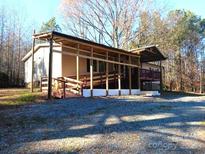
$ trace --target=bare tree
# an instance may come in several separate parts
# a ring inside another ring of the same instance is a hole
[[[28,53],[28,47],[30,44],[30,39],[28,39],[29,34],[29,30],[26,25],[25,22],[24,16],[15,10],[6,10],[5,12],[4,8],[0,8],[0,86],[6,84],[1,84],[1,80],[5,81],[5,79],[1,79],[1,76],[8,76],[9,83],[10,84],[6,86],[15,86],[22,85],[24,78],[24,65],[21,64],[24,62],[20,61],[27,51]]]
[[[104,0],[100,1],[96,0],[81,0],[77,1],[69,0],[63,0],[61,5],[61,9],[63,13],[65,24],[67,31],[72,33],[76,36],[96,41],[97,42],[107,44],[107,45],[119,48],[128,48],[129,43],[137,36],[138,26],[138,21],[139,13],[143,8],[143,0]]]

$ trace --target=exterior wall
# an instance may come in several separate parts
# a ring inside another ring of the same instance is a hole
[[[52,71],[52,75],[54,78],[58,77],[62,77],[62,54],[60,50],[62,49],[59,47],[58,50],[59,48],[58,52],[55,48],[53,54],[53,63],[52,65],[53,67]]]
[[[31,62],[31,58],[30,58],[26,60],[24,64],[25,66],[25,71],[24,69],[25,73],[25,80],[24,78],[25,83],[29,83],[31,80],[31,64],[32,66]]]
[[[67,55],[63,54],[62,57],[62,76],[76,75],[76,57],[74,56]],[[85,58],[79,58],[79,70],[80,74],[84,74],[87,73],[87,62]]]
[[[160,71],[160,66],[158,65],[146,63],[142,63],[142,69],[144,69],[151,70],[149,69],[153,70]]]
[[[47,47],[40,47],[34,54],[34,81],[40,81],[41,76],[48,76],[48,72],[49,58],[49,48]],[[54,77],[58,77],[62,76],[62,63],[61,47],[54,47],[53,50],[53,67],[52,76]],[[31,79],[32,57],[29,57],[25,62],[25,83],[27,83],[31,82]]]

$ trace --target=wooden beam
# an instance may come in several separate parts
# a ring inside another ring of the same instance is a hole
[[[163,87],[162,74],[162,65],[160,60],[160,93],[163,92]]]
[[[109,88],[109,79],[107,78],[109,78],[108,74],[109,70],[109,64],[110,63],[106,62],[106,96],[110,95],[109,94],[108,92]],[[106,53],[106,60],[108,60],[108,50]]]
[[[79,44],[77,44],[77,50],[76,63],[76,80],[79,81]],[[77,88],[79,84],[77,82]],[[77,90],[79,90],[78,87]]]
[[[50,41],[50,45],[49,60],[49,65],[48,80],[48,99],[51,99],[52,95],[52,67],[53,53],[53,39],[52,38],[48,41]]]
[[[81,52],[90,54],[90,51],[88,50],[78,48],[80,49],[77,49],[77,48],[66,45],[63,45],[64,48],[75,50],[79,50]],[[101,56],[104,60],[106,58],[106,54],[104,53],[100,53],[94,52],[93,56],[98,55],[96,56]],[[114,59],[117,57],[113,56],[109,56],[109,59]],[[135,57],[138,58],[140,57]]]
[[[119,97],[121,94],[121,65],[118,64],[118,85]],[[118,54],[118,60],[120,63],[120,54]]]
[[[99,49],[106,51],[112,52],[113,53],[117,53],[123,55],[131,56],[136,57],[140,57],[140,55],[135,54],[137,53],[128,52],[124,50],[120,50],[116,48],[117,49],[113,48],[115,49],[110,49],[106,47],[102,47],[97,45],[92,44],[92,45],[88,43],[80,42],[82,41],[72,40],[73,39],[58,36],[58,38],[62,38],[68,41],[81,44],[86,46],[89,47]],[[57,38],[56,36],[55,38]]]
[[[131,70],[131,66],[129,66],[129,95],[131,95],[132,83]],[[131,62],[131,57],[129,55],[129,65]]]
[[[34,77],[34,54],[35,42],[35,38],[33,38],[32,47],[32,55],[31,59],[32,57],[32,62],[31,75],[31,92],[35,91],[32,89],[34,89],[34,85],[33,81]],[[35,30],[34,29],[33,36],[35,34]]]
[[[76,63],[76,80],[79,80],[79,50],[78,50],[77,50]],[[77,45],[78,47],[77,48],[79,49],[79,44]]]
[[[140,80],[141,82],[140,74],[140,70],[141,72],[140,68],[137,68],[138,72],[138,76],[137,74],[138,78],[138,89],[141,89],[141,83]]]
[[[90,92],[92,98],[93,96],[93,58],[92,60],[93,54],[93,48],[91,48],[91,53],[90,66]]]
[[[81,55],[79,52],[79,57],[89,59],[93,59],[94,60],[106,62],[114,64],[118,64],[127,66],[136,67],[141,67],[136,65],[124,63],[119,62],[121,63],[115,61],[103,59],[102,58],[92,57],[84,55]],[[76,56],[77,56],[77,54],[68,52],[67,51],[63,51],[62,53],[67,55]]]
[[[53,32],[44,32],[46,33],[41,33],[33,35],[33,38],[38,39],[42,38],[43,36],[43,38],[47,37],[47,39],[49,39],[53,38],[52,33]]]

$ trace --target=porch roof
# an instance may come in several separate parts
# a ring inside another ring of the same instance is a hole
[[[40,33],[36,34],[33,35],[33,38],[43,40],[48,40],[52,38],[53,39],[55,43],[65,45],[71,45],[69,44],[75,45],[71,43],[79,43],[85,46],[86,48],[91,46],[95,48],[97,49],[95,50],[108,51],[115,52],[121,54],[128,55],[136,57],[140,57],[140,62],[149,62],[165,60],[167,59],[160,51],[155,45],[147,46],[135,49],[129,51],[112,47],[101,44],[91,41],[83,39],[69,35],[61,33],[55,31],[51,31],[51,32]]]
[[[157,47],[156,45],[152,45],[150,46],[146,46],[144,47],[131,50],[132,53],[138,53],[140,56],[140,61],[141,63],[146,62],[151,62],[165,60],[167,59]]]
[[[73,43],[79,43],[86,46],[91,46],[95,48],[95,49],[107,51],[116,52],[121,54],[128,55],[136,57],[137,55],[139,58],[139,54],[134,53],[130,52],[127,51],[122,49],[116,48],[102,44],[87,40],[76,37],[69,35],[54,31],[50,31],[52,32],[48,32],[36,34],[33,35],[33,38],[41,40],[48,40],[52,38],[53,39],[55,43],[57,43],[65,45],[75,42]]]

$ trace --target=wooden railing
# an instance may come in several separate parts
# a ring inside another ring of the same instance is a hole
[[[66,77],[61,77],[64,79],[66,87],[66,89],[65,87],[66,91],[70,91],[74,93],[75,94],[77,94],[82,95],[83,89],[83,82],[82,81],[78,81],[78,80]]]
[[[152,70],[144,69],[140,69],[140,79],[149,80],[160,80],[160,73],[161,72]]]
[[[53,95],[55,95],[55,92],[61,97],[65,98],[67,93],[67,92],[71,92],[72,94],[81,95],[82,97],[83,93],[83,88],[89,88],[90,86],[90,75],[89,73],[87,74],[80,75],[80,80],[76,80],[76,76],[60,77],[56,78],[52,78],[52,87]],[[93,86],[98,86],[105,85],[106,81],[106,78],[108,77],[109,84],[111,83],[115,83],[117,84],[118,77],[118,73],[116,72],[109,72],[108,76],[104,73],[94,73],[93,76]],[[145,69],[140,69],[140,79],[145,80],[150,80],[155,81],[160,80],[160,72],[158,71],[149,70]],[[44,92],[48,90],[48,77],[42,77],[40,83],[41,91],[45,91]],[[121,79],[124,79],[124,75],[123,74],[119,74],[121,75]]]
[[[73,93],[78,95],[82,95],[82,93],[83,89],[82,91],[83,82],[70,78],[66,77],[60,77],[56,78],[52,78],[52,90],[55,95],[56,92],[59,96],[60,97],[62,96],[64,99],[66,96],[66,91],[69,91]],[[48,90],[48,77],[42,77],[41,80],[40,88],[42,92],[44,92]]]
[[[104,73],[96,73],[94,74],[93,75],[93,86],[104,85],[106,82],[106,74]],[[83,87],[89,87],[90,85],[90,74],[88,74],[80,76],[80,79],[83,83]],[[116,82],[118,78],[118,74],[115,72],[110,72],[108,75],[108,79],[109,83],[112,82]]]
[[[79,95],[83,95],[83,88],[89,88],[90,86],[90,74],[85,74],[80,76],[80,80],[75,80],[76,76],[52,78],[52,90],[54,94],[56,92],[61,94],[58,94],[64,98],[66,97],[66,92],[71,92],[74,94]],[[106,74],[104,73],[96,73],[94,74],[93,75],[93,86],[104,85],[106,82]],[[46,92],[48,89],[48,77],[43,77],[41,78],[40,87],[42,92]],[[118,76],[119,75],[115,72],[111,72],[113,73],[109,73],[108,76],[109,83],[113,82],[117,82]],[[120,77],[123,78],[123,76]]]

